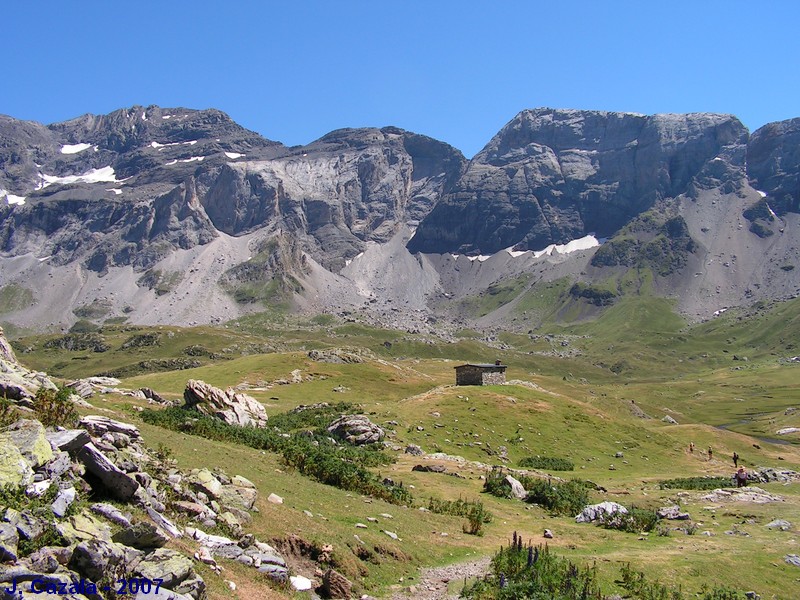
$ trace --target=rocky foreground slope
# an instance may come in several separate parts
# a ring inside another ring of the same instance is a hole
[[[701,319],[720,309],[761,299],[790,297],[800,290],[800,257],[797,240],[800,223],[800,119],[770,124],[751,134],[734,116],[713,114],[657,115],[550,109],[525,110],[515,117],[470,162],[448,144],[395,128],[337,130],[303,147],[286,147],[240,127],[219,111],[133,107],[104,116],[88,116],[47,126],[0,117],[0,284],[5,302],[3,318],[16,325],[41,329],[67,326],[79,319],[126,318],[132,322],[185,324],[224,321],[287,298],[299,310],[342,312],[356,309],[384,323],[397,308],[406,314],[402,326],[447,316],[444,301],[468,297],[521,274],[533,275],[530,286],[560,278],[606,283],[628,269],[652,269],[657,293],[678,297],[681,311]],[[615,244],[595,259],[598,245],[607,239]]]
[[[37,380],[24,381],[25,392],[18,401],[0,407],[0,557],[0,597],[16,600],[46,593],[77,600],[117,597],[121,595],[166,600],[203,600],[208,594],[199,566],[216,577],[226,577],[216,560],[226,559],[251,567],[277,584],[307,590],[315,586],[313,580],[291,572],[279,550],[245,532],[259,494],[253,483],[243,477],[205,468],[181,472],[164,451],[147,448],[136,426],[96,414],[81,418],[76,427],[43,424],[38,418],[54,421],[54,412],[69,415],[76,402],[91,407],[77,395],[50,403],[45,409],[41,390],[54,385],[41,374]],[[244,394],[216,389],[200,381],[188,381],[185,406],[239,425],[265,426],[267,417],[262,405]],[[315,575],[317,592],[327,598],[350,597],[350,582],[332,568]],[[3,359],[0,386],[8,387],[25,368],[18,364],[0,330],[0,351]],[[120,382],[107,379],[74,383],[73,389],[90,398],[93,386],[106,392],[135,393],[107,387]],[[236,590],[236,582],[224,579],[231,591]],[[268,500],[282,502],[276,495]]]

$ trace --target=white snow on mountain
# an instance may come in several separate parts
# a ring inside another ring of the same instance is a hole
[[[224,152],[227,158],[231,159],[235,159],[240,158],[245,156],[245,154],[232,152]]]
[[[92,169],[81,175],[72,175],[63,177],[48,175],[41,173],[39,174],[41,181],[37,189],[42,189],[50,185],[56,184],[90,183],[107,182],[118,183],[113,167],[108,166],[97,169]]]
[[[62,146],[60,152],[63,154],[76,154],[93,147],[93,144],[83,143],[79,143],[77,144],[68,144]]]
[[[26,197],[12,194],[6,190],[0,188],[0,198],[5,197],[7,205],[21,205],[25,204]]]

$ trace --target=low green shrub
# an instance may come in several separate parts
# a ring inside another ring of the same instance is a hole
[[[574,463],[568,459],[556,457],[540,456],[522,458],[519,462],[519,466],[523,468],[532,468],[553,471],[570,471],[574,470]]]
[[[607,597],[599,584],[596,567],[582,567],[552,553],[547,546],[523,545],[522,538],[515,533],[510,545],[499,550],[492,560],[489,574],[463,589],[461,597],[470,600],[602,600]],[[703,586],[698,594],[685,593],[679,588],[675,588],[650,580],[627,564],[622,567],[620,580],[616,582],[627,592],[624,596],[630,600],[745,600],[746,594],[728,588]]]
[[[265,428],[243,427],[227,424],[216,418],[202,415],[196,411],[173,407],[157,411],[147,410],[141,414],[145,422],[166,428],[210,439],[236,443],[258,449],[272,451],[280,454],[285,465],[314,480],[343,489],[383,499],[390,503],[408,505],[413,503],[413,497],[409,490],[403,486],[384,482],[366,468],[390,464],[394,460],[388,454],[370,446],[351,446],[332,442],[324,428],[330,421],[331,411],[336,412],[336,407],[311,408],[297,413],[286,413],[272,417],[269,422],[270,426]],[[314,423],[318,425],[315,429],[291,433],[292,429],[307,426]]]
[[[636,533],[647,532],[655,530],[659,521],[659,517],[654,510],[643,509],[632,507],[626,513],[616,512],[610,515],[606,515],[600,521],[600,525],[607,529],[612,529],[632,533]]]
[[[528,493],[525,502],[538,504],[553,514],[571,516],[577,515],[589,502],[588,488],[584,482],[577,480],[558,482],[536,478],[525,486]]]
[[[691,477],[687,478],[678,478],[660,481],[658,486],[662,489],[706,490],[729,487],[731,486],[731,479],[726,477]]]
[[[596,568],[582,568],[567,560],[552,554],[547,546],[523,546],[521,538],[515,534],[512,543],[508,548],[501,548],[492,561],[490,574],[462,590],[462,597],[473,600],[603,600],[597,580]]]

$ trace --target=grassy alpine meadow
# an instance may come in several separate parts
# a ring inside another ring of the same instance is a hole
[[[665,300],[625,296],[589,320],[530,333],[522,331],[501,333],[502,346],[488,346],[479,332],[463,330],[455,341],[327,319],[244,319],[225,328],[131,327],[115,323],[67,340],[67,334],[19,338],[13,341],[21,362],[67,379],[118,372],[124,389],[151,387],[167,399],[180,402],[187,379],[200,379],[219,387],[237,386],[263,403],[276,424],[292,422],[279,416],[302,404],[347,403],[385,429],[389,462],[366,467],[378,481],[389,479],[409,494],[401,505],[316,481],[277,450],[248,446],[235,435],[213,439],[143,421],[141,409],[160,410],[144,401],[117,394],[95,396],[81,413],[101,412],[138,425],[148,446],[168,448],[181,468],[216,467],[252,480],[261,492],[249,531],[261,539],[279,544],[295,536],[309,549],[332,545],[332,565],[354,583],[356,592],[383,597],[420,583],[419,568],[475,560],[509,547],[515,532],[529,544],[546,544],[554,554],[582,568],[593,568],[601,594],[632,594],[621,587],[623,567],[693,597],[705,586],[757,592],[763,599],[800,598],[800,571],[783,557],[800,553],[800,480],[752,484],[773,496],[767,503],[705,497],[712,492],[694,478],[715,478],[721,485],[731,481],[734,451],[748,470],[763,467],[800,471],[800,435],[777,431],[800,426],[800,364],[793,362],[800,306],[797,301],[727,313],[710,322],[689,327]],[[615,501],[646,516],[661,507],[678,505],[688,520],[660,519],[646,531],[612,529],[575,521],[572,507],[564,514],[535,503],[570,494],[569,480],[579,480],[589,502]],[[454,367],[465,362],[492,362],[498,358],[508,365],[507,385],[455,386]],[[493,471],[525,480],[535,492],[527,502],[485,493],[483,484]],[[237,581],[240,597],[287,597],[236,564],[223,564],[227,578]],[[336,348],[360,358],[352,363],[331,363],[312,358],[308,351]],[[230,597],[228,588],[207,571],[210,598]],[[544,305],[527,291],[522,306],[545,318]],[[481,527],[470,527],[465,507],[481,505]],[[486,302],[514,295],[525,282],[514,282]],[[550,297],[564,297],[567,291],[558,281],[544,292]],[[308,567],[309,556],[290,555],[290,567]],[[419,457],[403,452],[412,443],[426,452]],[[266,502],[271,492],[284,498],[283,505]],[[788,521],[789,526],[767,526],[777,519]]]

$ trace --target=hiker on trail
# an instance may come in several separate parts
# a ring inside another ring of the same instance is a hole
[[[742,487],[746,487],[748,478],[747,473],[743,466],[739,468],[735,475],[736,482],[737,484],[737,488]]]
[[[734,451],[732,458],[733,458],[734,466],[737,467],[738,467],[739,455]]]
[[[692,442],[690,442],[689,447],[689,452],[692,453],[694,452],[694,443]]]
[[[711,461],[713,457],[713,451],[711,446],[709,446],[708,449],[707,454],[708,452],[708,457],[709,461]]]

